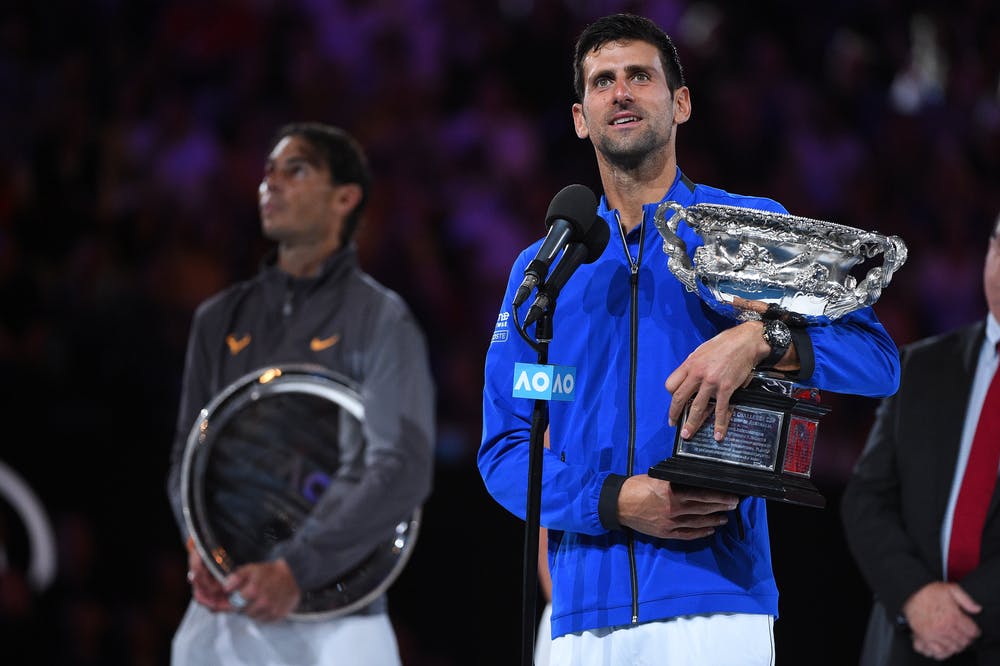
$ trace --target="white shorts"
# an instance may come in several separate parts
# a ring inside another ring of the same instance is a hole
[[[534,666],[548,666],[550,662],[549,654],[552,641],[551,636],[551,601],[544,607],[536,632],[536,639],[534,653]]]
[[[287,666],[293,664],[333,666],[401,666],[396,638],[387,614],[359,615],[314,621],[304,620],[259,623],[238,613],[214,613],[192,600],[173,639],[171,661],[173,666]]]
[[[561,636],[551,642],[549,660],[550,666],[685,666],[700,665],[723,666],[774,666],[773,615],[728,613],[685,616],[662,621],[585,631]]]

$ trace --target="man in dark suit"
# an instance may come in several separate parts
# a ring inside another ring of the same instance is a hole
[[[984,321],[908,345],[901,350],[902,373],[899,391],[881,403],[865,449],[844,492],[842,514],[849,547],[875,598],[862,651],[861,666],[895,666],[935,663],[982,665],[1000,665],[1000,487],[996,486],[998,443],[997,430],[984,443],[993,451],[982,458],[980,415],[1000,414],[1000,405],[993,403],[990,388],[997,369],[1000,328],[1000,216],[990,238],[982,276],[989,311]],[[970,502],[966,473],[984,469],[978,498]],[[979,516],[974,528],[964,529],[971,516]]]

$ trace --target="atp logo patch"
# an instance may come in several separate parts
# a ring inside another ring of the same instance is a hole
[[[573,401],[575,397],[576,379],[576,367],[519,363],[515,363],[513,386],[513,397],[527,398],[545,400]]]
[[[497,320],[491,341],[491,344],[495,342],[506,342],[509,338],[509,334],[508,321],[510,317],[509,313],[505,311],[500,313]]]

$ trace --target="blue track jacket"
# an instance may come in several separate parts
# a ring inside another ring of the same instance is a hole
[[[626,237],[630,257],[639,264],[633,274],[613,211],[602,196],[597,213],[611,228],[611,241],[596,262],[582,265],[563,288],[554,311],[548,363],[576,367],[575,400],[549,402],[550,449],[544,451],[540,523],[549,529],[549,562],[553,582],[552,637],[589,629],[645,622],[689,614],[728,612],[778,614],[778,592],[772,571],[764,500],[752,497],[739,503],[740,520],[732,520],[709,537],[692,541],[659,539],[618,527],[613,513],[622,478],[648,472],[649,467],[670,456],[675,434],[667,419],[671,397],[663,383],[698,345],[736,323],[715,313],[671,274],[653,218],[659,203],[644,205],[644,222]],[[510,305],[528,264],[542,244],[540,240],[523,251],[514,263],[486,359],[482,440],[477,463],[489,494],[511,513],[525,519],[532,398],[513,398],[514,362],[537,363],[538,355],[516,331]],[[869,307],[847,314],[830,325],[809,327],[806,342],[797,346],[803,362],[799,382],[828,391],[876,397],[894,394],[900,373],[897,347]],[[734,195],[718,189],[692,183],[679,172],[664,200],[682,204],[713,203],[787,212],[774,200]],[[678,231],[692,255],[701,240],[683,221]],[[518,310],[522,322],[533,296]]]

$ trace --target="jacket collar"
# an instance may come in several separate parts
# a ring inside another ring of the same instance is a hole
[[[682,205],[687,206],[694,202],[694,196],[695,184],[677,166],[675,178],[671,186],[659,202],[646,203],[643,207],[645,213],[655,212],[661,203],[668,201],[675,201]],[[616,219],[614,209],[610,209],[607,200],[606,195],[602,194],[598,207],[598,215],[613,223]]]
[[[323,262],[317,276],[306,278],[295,278],[277,266],[277,248],[272,248],[262,259],[259,266],[259,273],[262,278],[277,279],[290,282],[313,283],[320,283],[340,276],[358,266],[357,247],[353,241],[330,254]]]

